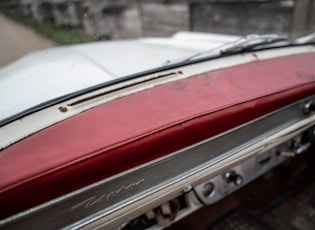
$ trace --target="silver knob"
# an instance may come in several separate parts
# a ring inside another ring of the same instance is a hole
[[[234,183],[234,185],[238,186],[242,184],[243,182],[243,177],[235,172],[236,171],[232,170],[225,173],[225,179],[227,183]]]
[[[213,183],[211,182],[207,183],[203,186],[203,195],[206,197],[213,197],[215,193],[215,187]]]
[[[308,114],[315,111],[315,103],[311,101],[307,103],[306,103],[304,107],[304,111],[307,115]]]

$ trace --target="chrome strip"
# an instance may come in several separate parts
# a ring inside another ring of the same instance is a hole
[[[315,115],[304,115],[302,106],[312,99],[315,100],[315,96],[312,98],[306,99],[221,134],[198,143],[178,151],[171,154],[86,187],[16,215],[0,221],[0,227],[5,229],[36,228],[54,229],[59,228],[68,228],[75,229],[97,222],[103,218],[108,219],[110,216],[114,225],[119,223],[124,215],[117,216],[117,212],[128,214],[128,218],[136,217],[140,210],[131,210],[127,207],[144,199],[148,200],[152,196],[152,203],[148,204],[152,208],[159,204],[153,199],[154,195],[170,188],[174,188],[175,193],[180,194],[182,187],[176,185],[181,183],[196,174],[201,173],[219,163],[234,158],[237,154],[245,152],[239,159],[245,158],[249,154],[255,154],[264,151],[269,148],[291,138],[291,133],[297,134],[304,131],[309,127],[315,124]],[[281,136],[272,139],[266,144],[264,140],[281,132]],[[168,193],[159,197],[163,200]]]

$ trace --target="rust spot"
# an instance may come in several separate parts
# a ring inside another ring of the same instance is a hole
[[[65,107],[59,107],[58,109],[62,112],[64,113],[67,112],[67,108]]]

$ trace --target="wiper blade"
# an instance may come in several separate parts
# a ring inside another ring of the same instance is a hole
[[[249,51],[255,49],[255,48],[266,47],[270,46],[270,45],[275,43],[284,42],[283,44],[288,44],[289,42],[287,36],[282,35],[270,34],[262,35],[252,34],[250,35],[245,36],[247,37],[242,38],[235,42],[231,44],[227,44],[227,47],[224,48],[220,50],[220,54],[226,54],[239,52],[244,51]]]
[[[254,49],[271,47],[269,46],[273,45],[277,45],[277,46],[290,44],[287,36],[274,34],[259,35],[255,34],[253,34],[242,37],[232,42],[227,43],[213,49],[198,53],[175,63],[183,63],[191,61],[197,59],[218,57],[225,54],[231,54],[240,52],[245,51],[249,51]],[[167,65],[174,63],[169,61],[165,64]]]
[[[315,33],[314,33],[301,37],[297,38],[294,42],[294,44],[305,44],[313,42],[315,42]]]

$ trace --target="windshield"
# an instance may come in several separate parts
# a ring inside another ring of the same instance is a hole
[[[226,1],[196,1],[192,0],[174,1],[157,0],[153,1],[144,0],[122,1],[100,1],[77,0],[73,1],[53,0],[18,0],[14,1],[8,0],[1,0],[0,5],[1,14],[0,21],[2,30],[1,37],[1,45],[2,49],[0,63],[2,67],[30,52],[47,48],[72,44],[146,37],[169,37],[180,31],[187,31],[242,36],[253,34],[270,34],[287,35],[291,40],[314,32],[314,12],[313,0],[306,3],[301,1],[287,0],[260,0],[246,1],[242,0]]]
[[[1,28],[0,39],[1,48],[0,57],[0,101],[3,109],[0,113],[0,122],[22,112],[51,101],[87,89],[124,79],[129,76],[136,77],[142,73],[188,63],[205,58],[215,58],[232,54],[271,47],[299,45],[314,42],[315,1],[272,0],[248,1],[239,0],[231,1],[196,1],[192,0],[172,1],[159,0],[153,1],[145,0],[123,1],[100,1],[78,0],[73,1],[53,0],[1,0],[0,5],[0,24]]]

